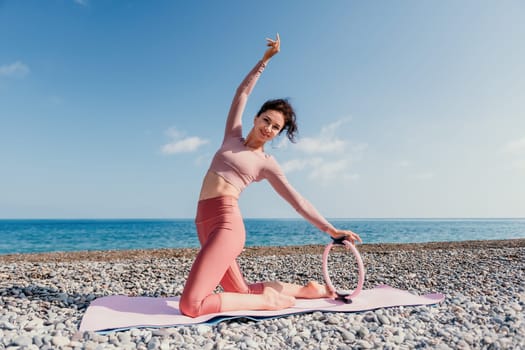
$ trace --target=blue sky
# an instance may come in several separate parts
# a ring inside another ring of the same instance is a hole
[[[298,113],[301,140],[293,146],[280,139],[265,148],[282,164],[291,183],[328,218],[487,217],[525,217],[525,4],[521,1],[331,1],[327,2],[281,1],[252,2],[248,1],[147,1],[73,0],[24,1],[4,0],[0,4],[0,218],[188,218],[194,215],[201,180],[222,137],[224,121],[236,87],[265,51],[265,38],[281,34],[282,50],[270,63],[251,96],[245,112],[245,133],[259,106],[268,98],[289,97]],[[264,181],[251,186],[241,196],[241,208],[245,217],[294,217],[298,216]]]

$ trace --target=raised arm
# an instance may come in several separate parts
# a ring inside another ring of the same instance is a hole
[[[276,39],[276,40],[271,39],[266,37],[268,49],[265,52],[262,60],[265,64],[275,55],[280,51],[280,37],[278,33],[277,32]]]
[[[266,170],[265,176],[277,193],[282,197],[302,216],[312,224],[324,232],[325,232],[334,238],[340,238],[344,237],[354,244],[357,241],[362,242],[361,238],[353,232],[348,230],[339,230],[332,225],[318,212],[314,206],[300,195],[291,185],[286,178],[276,161],[272,157],[272,167]]]
[[[280,51],[280,38],[278,33],[276,40],[266,38],[267,42],[268,48],[265,52],[262,59],[256,64],[240,84],[233,99],[226,122],[225,131],[223,142],[230,137],[242,137],[242,117],[248,98],[260,76],[271,58]]]

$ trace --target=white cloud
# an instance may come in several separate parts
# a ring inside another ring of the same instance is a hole
[[[323,162],[314,168],[309,175],[311,179],[317,180],[324,184],[332,183],[335,180],[341,180],[346,181],[358,179],[358,175],[349,173],[350,167],[350,161],[346,159],[339,159],[339,160]]]
[[[347,144],[346,140],[342,140],[336,136],[336,132],[338,131],[342,124],[346,123],[349,119],[343,119],[327,125],[322,128],[319,135],[316,137],[309,137],[301,138],[297,143],[296,148],[304,153],[313,154],[326,153],[343,152]]]
[[[202,145],[206,144],[209,141],[201,139],[198,137],[190,137],[169,143],[163,146],[162,151],[164,154],[168,154],[185,153],[192,152],[198,149]]]
[[[74,0],[75,3],[82,6],[87,6],[88,4],[88,0]]]
[[[29,74],[30,70],[28,66],[23,63],[19,61],[13,62],[15,63],[0,66],[0,76],[19,78],[22,78]]]
[[[297,171],[307,170],[309,178],[322,184],[325,185],[332,183],[333,181],[340,180],[346,181],[355,180],[360,177],[356,174],[350,174],[350,169],[351,163],[350,159],[345,158],[341,158],[333,160],[328,160],[318,157],[313,158],[299,159],[293,159],[283,163],[282,168],[285,173],[289,173]]]
[[[345,149],[346,142],[339,139],[327,140],[320,138],[310,138],[306,137],[301,139],[297,144],[297,148],[305,153],[315,154],[322,153],[342,152]]]
[[[173,154],[194,152],[201,146],[208,143],[210,141],[195,136],[185,137],[184,134],[179,131],[175,128],[171,128],[166,131],[166,133],[172,140],[168,143],[162,146],[162,153],[169,155]]]
[[[516,160],[512,163],[512,167],[515,169],[520,170],[525,170],[525,159],[519,159],[521,160]]]
[[[308,178],[317,182],[323,185],[327,185],[336,181],[352,181],[358,179],[359,175],[351,173],[351,166],[353,162],[362,158],[362,155],[368,146],[367,144],[352,144],[350,141],[339,138],[337,134],[341,129],[341,126],[350,119],[344,119],[328,124],[322,128],[317,136],[301,138],[297,144],[291,147],[292,151],[297,151],[303,155],[298,155],[294,158],[283,163],[282,168],[285,173],[304,171],[308,173]]]
[[[281,167],[284,172],[287,173],[298,171],[302,170],[308,167],[314,167],[319,165],[323,161],[319,158],[311,158],[309,159],[294,159],[284,162]]]
[[[509,141],[504,147],[504,151],[508,153],[515,154],[525,154],[525,137],[522,138],[517,140]]]
[[[393,166],[399,168],[402,174],[407,177],[411,179],[422,180],[430,180],[436,177],[435,172],[422,170],[420,167],[419,170],[417,164],[411,161],[407,160],[402,160],[393,163]]]
[[[424,172],[416,173],[412,175],[415,179],[422,180],[429,180],[434,178],[435,176],[435,174],[433,172],[428,171]]]
[[[406,160],[401,160],[403,161],[400,161],[396,163],[395,162],[395,166],[399,167],[400,168],[407,168],[411,166],[412,164],[411,162]]]
[[[340,128],[342,125],[350,121],[351,118],[344,118],[329,124],[325,126],[321,129],[321,135],[325,135],[329,137],[334,135]]]
[[[513,169],[520,170],[525,170],[525,136],[520,139],[509,141],[503,148],[503,152],[510,155],[511,167]]]

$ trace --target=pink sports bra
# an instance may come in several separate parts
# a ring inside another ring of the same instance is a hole
[[[212,161],[209,169],[223,178],[241,192],[251,183],[267,179],[277,193],[290,203],[298,213],[322,231],[327,232],[334,227],[305,199],[290,185],[276,160],[268,154],[258,151],[254,151],[245,146],[242,134],[242,116],[248,97],[265,67],[263,62],[259,61],[245,78],[238,88],[230,109],[227,120],[223,142],[220,148],[216,153]]]

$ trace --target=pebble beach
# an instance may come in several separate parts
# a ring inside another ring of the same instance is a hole
[[[412,244],[364,244],[358,246],[366,269],[365,289],[385,284],[419,294],[438,292],[445,294],[445,302],[431,306],[400,307],[355,313],[310,313],[257,322],[241,319],[227,321],[214,325],[202,325],[156,329],[146,328],[102,334],[78,331],[81,319],[90,302],[96,298],[109,295],[164,296],[179,296],[197,250],[191,249],[175,249],[0,255],[0,349],[288,349],[525,349],[525,239]],[[279,280],[303,284],[311,280],[322,281],[321,258],[324,246],[246,248],[239,260],[248,281]],[[352,259],[346,251],[334,251],[330,257],[333,284],[351,287]]]

